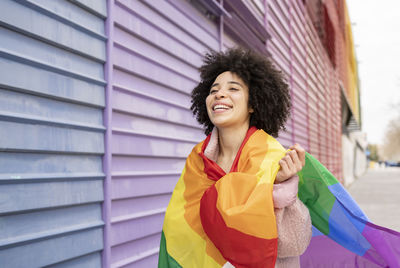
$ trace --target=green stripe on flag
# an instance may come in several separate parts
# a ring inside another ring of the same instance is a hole
[[[166,241],[165,236],[163,231],[162,230],[160,245],[159,256],[158,267],[161,268],[183,268],[168,254],[166,246]]]
[[[312,221],[312,224],[316,227],[323,233],[327,235],[329,234],[329,215],[336,199],[328,188],[328,186],[339,183],[337,180],[321,163],[308,153],[306,153],[306,163],[302,170],[298,173],[299,177],[299,199],[308,207]]]

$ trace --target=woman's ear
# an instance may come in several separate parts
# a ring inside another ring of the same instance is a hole
[[[249,109],[249,113],[253,113],[254,111],[254,109],[250,107]]]

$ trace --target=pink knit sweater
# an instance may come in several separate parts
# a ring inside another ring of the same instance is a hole
[[[273,195],[278,232],[278,257],[275,266],[277,268],[295,268],[300,267],[299,257],[307,248],[310,242],[312,234],[310,213],[307,208],[297,197],[299,177],[295,176],[279,184],[274,185]]]

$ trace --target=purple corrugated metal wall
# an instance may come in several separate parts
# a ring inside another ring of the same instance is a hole
[[[199,80],[197,68],[201,63],[201,56],[209,49],[217,50],[244,43],[235,36],[231,36],[224,29],[224,21],[217,15],[213,15],[197,1],[177,0],[152,1],[126,0],[109,0],[109,13],[107,25],[109,39],[106,75],[108,81],[105,117],[107,128],[105,166],[106,173],[104,215],[106,221],[103,260],[105,267],[156,267],[160,233],[165,210],[173,188],[183,167],[186,157],[194,145],[205,137],[190,112],[190,92]],[[285,74],[290,85],[293,102],[292,116],[287,123],[287,131],[278,138],[285,147],[297,142],[323,162],[337,177],[341,175],[340,146],[340,94],[337,74],[331,63],[302,1],[247,0],[242,2],[254,16],[253,23],[261,23],[270,36],[265,45],[274,62]],[[254,32],[255,27],[246,33]]]
[[[201,64],[201,56],[209,49],[219,50],[219,38],[218,25],[209,20],[186,1],[139,1],[117,0],[110,8],[111,12],[108,24],[113,36],[109,52],[110,63],[109,70],[110,116],[107,127],[111,130],[109,138],[110,173],[106,199],[109,203],[109,224],[106,228],[106,238],[103,262],[105,267],[156,267],[160,235],[164,213],[174,186],[182,170],[186,157],[196,143],[203,139],[203,131],[192,116],[190,109],[190,92],[200,78],[196,68]]]
[[[95,1],[1,0],[0,5],[0,268],[40,267],[74,267],[97,268],[101,265],[101,254],[103,247],[103,230],[102,211],[104,174],[102,168],[104,132],[103,119],[105,81],[102,67],[106,60],[105,45],[107,38],[104,32],[104,22],[106,15],[106,1]]]
[[[268,50],[272,54],[272,58],[278,67],[286,74],[287,80],[290,86],[293,104],[301,104],[306,102],[300,98],[304,95],[296,84],[294,73],[295,69],[294,60],[294,40],[292,40],[293,34],[291,12],[289,3],[285,1],[267,1],[266,6],[266,20],[267,26],[272,37],[268,42]],[[301,134],[306,137],[306,132],[301,133],[301,128],[297,129],[298,125],[295,119],[300,119],[299,105],[293,105],[291,118],[287,121],[287,131],[280,134],[279,139],[284,146],[290,146],[295,139],[296,129],[298,134],[296,141],[303,145],[307,149],[306,144],[300,140]]]

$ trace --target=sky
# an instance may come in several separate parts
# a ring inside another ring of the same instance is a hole
[[[367,133],[368,142],[374,144],[382,144],[384,141],[384,134],[390,120],[393,119],[400,114],[400,0],[384,0],[380,1],[372,0],[347,0],[347,4],[352,25],[353,37],[357,55],[360,82],[362,119],[362,131]]]

